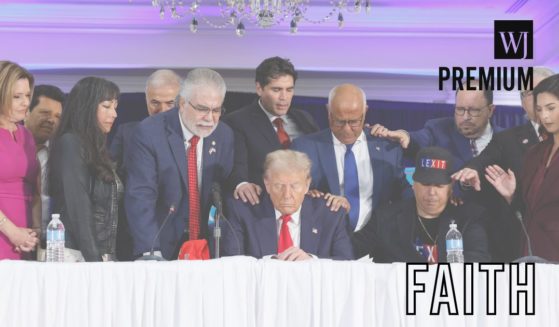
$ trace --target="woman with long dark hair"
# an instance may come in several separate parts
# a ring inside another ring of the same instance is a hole
[[[533,91],[535,113],[539,122],[546,132],[544,140],[530,148],[524,158],[524,164],[520,179],[524,204],[524,217],[528,234],[532,245],[533,254],[552,261],[559,261],[559,125],[559,73],[545,79],[536,86]],[[508,202],[513,204],[514,209],[518,207],[513,198],[516,185],[516,180],[513,171],[506,172],[498,166],[489,166],[487,170],[488,179]],[[524,248],[524,253],[527,254],[527,243]]]
[[[38,186],[39,165],[35,155],[36,147],[32,134],[21,124],[28,112],[33,88],[34,78],[26,69],[13,62],[5,61],[0,61],[0,202],[0,259],[21,259],[21,252],[28,252],[34,249],[38,241],[37,232],[28,228],[31,224],[33,214],[36,222],[40,221],[40,194]]]
[[[87,77],[82,79],[73,87],[66,100],[58,131],[52,141],[49,158],[49,188],[54,207],[53,212],[59,212],[66,229],[66,261],[106,261],[113,260],[115,254],[119,199],[122,195],[123,188],[115,172],[115,168],[106,148],[106,139],[117,116],[116,109],[120,92],[118,86],[110,81],[95,77]]]

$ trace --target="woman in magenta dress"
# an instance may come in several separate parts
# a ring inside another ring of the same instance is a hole
[[[32,212],[36,213],[37,218],[40,211],[40,201],[38,183],[39,166],[36,158],[35,145],[32,134],[19,123],[25,118],[29,108],[34,79],[29,72],[17,64],[6,61],[0,61],[0,219],[0,259],[20,259],[22,252],[32,251],[38,242],[37,233],[29,228],[32,220]]]

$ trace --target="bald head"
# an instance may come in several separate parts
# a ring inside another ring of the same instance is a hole
[[[330,92],[327,106],[328,110],[329,124],[332,131],[335,136],[341,143],[348,144],[353,144],[362,133],[367,106],[366,101],[366,96],[363,90],[357,86],[352,84],[343,84],[333,88]]]
[[[157,113],[169,110],[175,106],[176,99],[180,90],[182,80],[174,71],[166,69],[162,69],[156,71],[150,75],[146,82],[146,101],[149,115],[153,115]]]

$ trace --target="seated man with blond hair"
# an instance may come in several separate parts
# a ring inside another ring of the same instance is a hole
[[[264,165],[264,182],[266,193],[262,195],[261,201],[255,205],[230,197],[227,202],[227,217],[231,224],[224,224],[223,247],[223,255],[247,255],[259,258],[274,256],[281,260],[294,261],[310,259],[314,257],[350,260],[354,257],[348,229],[348,222],[345,209],[341,209],[336,212],[329,209],[324,198],[313,198],[307,195],[311,181],[310,173],[311,163],[306,154],[290,150],[277,150],[267,155]]]

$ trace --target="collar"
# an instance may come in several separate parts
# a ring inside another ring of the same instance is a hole
[[[183,140],[186,142],[188,142],[194,135],[186,126],[183,122],[182,118],[180,114],[180,110],[177,110],[181,127],[183,135]]]
[[[473,139],[477,141],[482,140],[490,140],[492,136],[493,132],[492,125],[491,127],[491,122],[488,122],[488,123],[482,135],[477,138]]]
[[[300,224],[300,215],[302,204],[297,211],[292,214],[291,215],[291,222],[296,226]],[[274,208],[276,220],[276,222],[279,222],[283,214],[281,212]]]
[[[364,132],[362,130],[361,133],[357,139],[354,144],[355,145],[359,144],[363,142],[366,142],[366,137]],[[334,146],[344,146],[344,149],[346,145],[339,141],[333,132],[331,132],[332,137]]]
[[[540,135],[539,130],[540,124],[538,124],[538,123],[531,120],[530,121],[530,122],[532,126],[536,132],[536,134],[539,138]]]
[[[266,115],[271,122],[273,123],[273,121],[277,118],[281,118],[284,122],[285,124],[286,120],[286,115],[278,116],[273,115],[268,112],[263,106],[260,99],[258,99],[258,104],[261,109]]]

